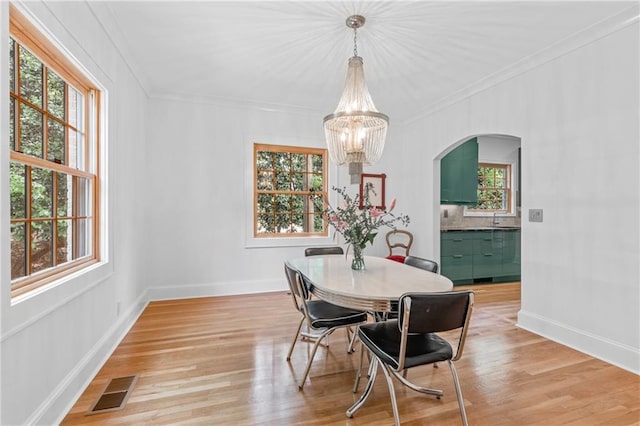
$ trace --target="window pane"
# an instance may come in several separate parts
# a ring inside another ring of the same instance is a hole
[[[276,212],[280,213],[285,212],[290,212],[291,205],[290,201],[291,197],[288,195],[286,195],[279,194],[275,196],[276,206]]]
[[[64,125],[57,121],[49,117],[48,134],[48,154],[47,159],[60,164],[65,164],[64,139]]]
[[[257,233],[275,233],[275,224],[274,215],[266,213],[260,213],[258,216]]]
[[[16,93],[15,86],[15,42],[11,37],[9,40],[9,79],[10,83],[9,86],[10,92]]]
[[[12,219],[21,218],[26,218],[26,166],[19,163],[11,162],[10,165],[10,203],[11,217]]]
[[[322,173],[323,169],[323,160],[321,155],[312,155],[312,171],[315,173]]]
[[[312,232],[323,232],[324,230],[324,226],[325,222],[324,219],[324,215],[320,214],[315,214],[311,217],[313,217],[313,228]]]
[[[65,120],[65,83],[58,75],[49,70],[48,71],[48,77],[47,84],[48,88],[47,92],[48,100],[48,111],[53,115],[61,119]]]
[[[12,280],[26,275],[26,240],[25,236],[26,224],[21,222],[22,223],[11,223],[11,278]]]
[[[292,209],[293,213],[303,213],[305,212],[306,200],[307,197],[303,195],[297,195],[292,197]]]
[[[258,194],[258,212],[265,213],[272,213],[274,209],[273,203],[275,201],[273,196],[269,194]]]
[[[15,99],[10,97],[10,103],[9,126],[9,144],[10,150],[15,150]]]
[[[43,114],[22,102],[20,105],[20,139],[21,151],[26,154],[38,157],[43,158]]]
[[[306,231],[305,222],[305,216],[307,215],[301,214],[295,214],[293,215],[292,216],[292,223],[289,232],[295,232],[297,233]]]
[[[72,176],[62,173],[58,173],[57,176],[58,181],[57,192],[57,217],[72,217]]]
[[[77,177],[77,189],[78,203],[77,208],[78,216],[92,216],[91,201],[92,203],[91,196],[90,185],[91,183],[88,179]]]
[[[32,217],[36,218],[49,217],[53,217],[53,172],[49,170],[32,167],[31,181],[31,189]]]
[[[283,153],[277,152],[279,153],[273,153],[273,155],[275,163],[275,169],[279,171],[289,171],[290,169],[290,154],[288,153]]]
[[[291,175],[287,172],[280,172],[276,173],[276,190],[283,191],[290,191],[291,189]]]
[[[292,181],[291,183],[293,191],[302,191],[306,190],[306,180],[307,174],[296,173],[292,175],[291,176]]]
[[[262,170],[267,169],[272,169],[272,156],[270,152],[268,152],[258,151],[257,156],[257,168]]]
[[[262,172],[258,172],[257,183],[257,189],[260,190],[273,190],[273,173],[271,172],[261,171]]]
[[[91,239],[92,234],[91,229],[92,223],[91,219],[77,219],[77,235],[78,247],[77,258],[88,256],[92,254],[92,237]]]
[[[76,117],[76,127],[80,132],[84,132],[84,96],[80,92],[76,92],[76,109],[75,113]]]
[[[20,95],[25,98],[37,106],[42,107],[43,83],[43,63],[27,50],[21,46],[20,53]]]
[[[306,155],[304,154],[293,154],[292,156],[292,160],[293,170],[295,171],[299,171],[303,172],[306,171]]]
[[[32,252],[31,263],[32,273],[40,271],[53,266],[53,255],[52,232],[52,221],[43,221],[39,222],[32,222],[31,226],[32,230],[31,235],[31,254]]]
[[[322,198],[323,197],[313,197],[312,203],[313,209],[314,212],[318,212],[322,213],[324,210],[324,202]]]
[[[276,222],[276,232],[282,233],[286,233],[290,232],[291,224],[291,217],[290,213],[285,213],[283,214],[277,214],[275,218]]]
[[[74,89],[72,87],[68,87],[68,104],[69,102],[67,122],[73,127],[77,127],[77,117],[78,109],[77,100],[78,92]]]
[[[80,170],[86,170],[85,163],[85,153],[84,134],[80,133],[81,132],[76,132],[76,168]]]
[[[71,261],[73,252],[72,247],[73,238],[72,237],[72,220],[58,220],[57,225],[56,257],[56,265],[58,265]]]
[[[77,165],[77,132],[69,128],[68,131],[68,156],[69,166],[73,168],[78,168]]]
[[[322,175],[321,175],[313,174],[315,175],[310,175],[310,181],[311,179],[310,185],[310,189],[314,191],[322,191],[323,189],[323,180]]]

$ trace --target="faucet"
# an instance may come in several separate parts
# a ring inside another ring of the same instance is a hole
[[[492,225],[494,225],[494,226],[499,224],[499,221],[497,219],[497,212],[494,212],[493,215]]]

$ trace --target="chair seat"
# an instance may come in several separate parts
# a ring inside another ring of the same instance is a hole
[[[398,262],[403,263],[404,263],[406,256],[400,255],[390,255],[385,258],[391,260]]]
[[[311,326],[315,328],[328,328],[352,324],[366,321],[367,317],[365,312],[350,309],[342,307],[320,300],[315,300],[307,302],[308,315],[311,321]]]
[[[383,322],[365,324],[360,326],[358,334],[362,342],[379,358],[384,362],[397,370],[399,363],[401,335],[397,319]],[[405,362],[405,368],[453,359],[453,349],[449,343],[434,333],[427,334],[408,335]]]

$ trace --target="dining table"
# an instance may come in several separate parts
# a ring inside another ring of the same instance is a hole
[[[398,301],[403,294],[417,292],[444,292],[453,290],[453,282],[444,276],[389,259],[371,256],[364,256],[365,270],[355,270],[351,268],[351,257],[339,255],[321,255],[287,260],[286,263],[291,267],[298,270],[303,276],[311,293],[319,298],[340,306],[372,312],[375,318],[384,318],[384,313],[398,311]],[[360,407],[371,394],[377,373],[375,359],[370,365],[369,378],[365,389],[359,398],[346,412],[347,417],[352,417],[354,412]],[[361,374],[362,354],[353,391],[357,392],[358,385]],[[434,394],[439,394],[437,390],[433,390]]]
[[[301,273],[305,279],[312,294],[319,298],[340,306],[374,312],[389,312],[397,310],[397,302],[402,294],[413,292],[436,292],[451,291],[453,287],[452,281],[446,277],[438,274],[382,257],[364,256],[365,270],[355,270],[351,268],[351,257],[339,255],[325,255],[298,258],[287,260],[287,264]]]

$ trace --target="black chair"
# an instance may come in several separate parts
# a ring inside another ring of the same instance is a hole
[[[434,273],[438,273],[438,263],[434,261],[414,256],[407,256],[404,261],[405,264],[408,265],[426,270]]]
[[[342,248],[338,246],[330,246],[328,247],[311,247],[305,249],[305,257],[311,256],[320,255],[328,255],[345,254]]]
[[[346,413],[350,418],[365,402],[374,384],[379,363],[388,384],[396,426],[400,424],[392,377],[396,378],[403,384],[416,391],[435,396],[439,399],[444,393],[440,390],[429,389],[415,384],[404,377],[402,373],[408,369],[423,365],[447,361],[450,367],[454,382],[460,411],[464,425],[468,425],[463,399],[457,374],[454,364],[462,355],[474,301],[474,293],[469,290],[438,293],[406,293],[399,300],[400,312],[399,319],[366,324],[359,327],[358,336],[371,355],[370,377],[363,395]],[[434,333],[459,329],[458,345],[455,354],[450,343]]]
[[[322,300],[310,300],[310,294],[306,283],[300,273],[285,263],[285,272],[295,306],[302,316],[286,359],[290,361],[293,350],[300,335],[315,343],[309,358],[301,381],[297,387],[302,390],[310,370],[313,359],[320,343],[337,329],[342,328],[346,329],[349,344],[348,352],[352,352],[353,344],[356,334],[350,335],[349,327],[367,322],[367,313],[338,306]],[[302,325],[306,322],[308,328],[308,332],[301,332]]]

